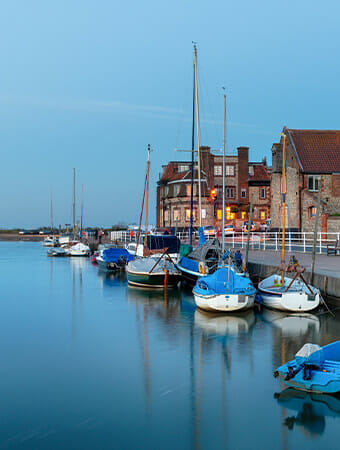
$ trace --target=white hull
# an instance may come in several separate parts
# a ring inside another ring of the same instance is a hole
[[[226,294],[214,295],[201,295],[194,293],[194,297],[196,305],[203,310],[212,312],[216,311],[223,312],[242,311],[250,308],[254,306],[255,295],[247,296],[249,295],[244,295],[234,294],[230,295]]]
[[[285,278],[285,287],[280,289],[274,282],[274,279],[279,278],[276,276],[272,276],[258,283],[258,289],[262,297],[263,305],[271,309],[289,312],[307,312],[316,309],[320,303],[320,294],[318,290],[310,285],[313,295],[311,293],[307,287],[303,282],[296,280],[288,291],[284,292],[291,282],[291,278]]]
[[[90,253],[91,252],[85,251],[73,251],[71,250],[67,252],[68,254],[68,256],[75,257],[88,257]]]

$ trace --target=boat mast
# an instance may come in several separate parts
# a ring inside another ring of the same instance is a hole
[[[83,226],[83,185],[82,183],[81,196],[81,215],[80,230],[82,234],[82,232]],[[81,237],[82,235],[81,233]]]
[[[283,160],[282,162],[283,166],[282,193],[282,250],[281,263],[282,267],[281,274],[281,283],[283,287],[284,285],[284,267],[283,267],[285,260],[285,226],[286,192],[286,165],[285,142],[286,136],[284,133],[280,133],[283,138]]]
[[[73,168],[73,239],[75,239],[76,230],[75,229],[75,168]]]
[[[192,130],[192,147],[191,170],[191,185],[190,208],[190,245],[192,246],[193,223],[193,205],[194,191],[193,193],[194,187],[194,165],[195,161],[194,157],[195,139],[195,65],[194,63],[193,78],[193,107]]]
[[[200,158],[200,154],[199,131],[199,117],[198,98],[198,94],[197,71],[197,49],[195,44],[194,46],[194,62],[195,84],[195,95],[196,117],[196,127],[197,143],[198,165],[198,184],[199,206],[199,227],[203,226],[202,225],[201,198],[201,177]]]
[[[222,187],[223,191],[222,196],[222,256],[224,255],[225,251],[225,241],[224,237],[225,221],[225,155],[226,133],[226,96],[224,93],[224,116],[223,137],[223,151],[222,172]],[[222,259],[222,266],[224,266],[224,262]]]
[[[148,203],[149,185],[149,181],[150,161],[150,144],[148,144],[148,154],[147,165],[146,184],[146,196],[145,215],[145,229],[144,246],[146,249],[147,245],[147,230],[148,210]]]
[[[53,210],[52,195],[52,191],[51,189],[50,196],[50,213],[51,227],[52,235],[54,235],[53,217]]]

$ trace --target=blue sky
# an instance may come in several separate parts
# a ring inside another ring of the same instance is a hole
[[[227,93],[227,151],[231,152],[241,145],[249,146],[251,160],[260,160],[264,154],[270,160],[270,150],[284,124],[291,128],[339,129],[340,42],[338,28],[340,5],[337,1],[287,1],[283,3],[268,1],[170,1],[129,2],[72,0],[54,2],[17,0],[2,2],[0,9],[0,145],[2,157],[0,184],[1,227],[32,227],[49,223],[49,196],[52,188],[54,201],[54,222],[64,224],[71,221],[72,187],[72,167],[77,170],[77,198],[84,184],[85,224],[109,226],[120,221],[138,221],[145,172],[147,143],[152,144],[150,222],[155,220],[156,182],[163,163],[190,155],[174,152],[174,148],[191,148],[192,41],[198,41],[198,58],[201,124],[201,143],[216,148],[222,147],[223,85]]]

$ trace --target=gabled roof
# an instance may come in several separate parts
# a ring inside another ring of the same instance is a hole
[[[166,166],[162,176],[159,181],[158,183],[162,184],[162,183],[171,181],[180,180],[184,178],[191,171],[178,172],[177,166],[178,162],[174,163],[171,162]]]
[[[298,158],[302,171],[308,173],[329,173],[340,172],[340,130],[307,130],[285,129],[288,133]]]

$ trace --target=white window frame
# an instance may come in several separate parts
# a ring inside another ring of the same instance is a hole
[[[266,189],[264,188],[260,188],[260,193],[259,195],[260,199],[266,199]],[[263,192],[263,196],[262,194]]]
[[[235,174],[235,166],[233,165],[226,165],[225,168],[225,172],[226,176],[234,176]]]
[[[308,191],[313,192],[318,192],[319,188],[319,185],[317,189],[316,187],[316,184],[320,185],[321,181],[321,176],[319,175],[308,175],[307,180],[307,187]],[[313,188],[311,189],[310,190],[309,183],[310,185],[310,180],[312,180]],[[318,183],[315,182],[318,181]]]
[[[222,165],[214,165],[214,176],[222,176]]]

